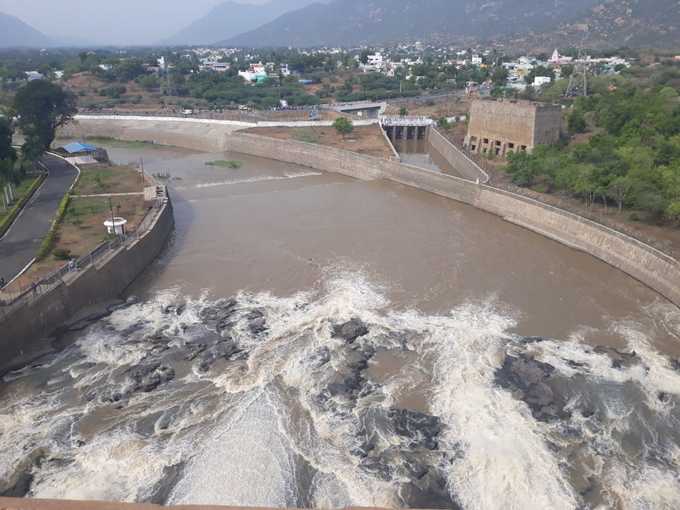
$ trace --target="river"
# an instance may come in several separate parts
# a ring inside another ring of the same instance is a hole
[[[386,181],[369,182],[237,154],[205,154],[171,148],[110,146],[109,153],[120,164],[143,159],[146,172],[167,174],[176,215],[176,232],[164,255],[129,289],[127,302],[112,307],[108,316],[55,340],[56,352],[4,377],[0,389],[0,492],[37,497],[285,507],[367,506],[476,509],[673,508],[680,507],[680,311],[643,285],[598,260],[462,204]],[[206,161],[231,158],[243,163],[237,170],[205,165]]]

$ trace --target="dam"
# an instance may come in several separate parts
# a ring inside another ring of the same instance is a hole
[[[563,508],[614,506],[629,508],[672,508],[680,499],[677,476],[680,408],[680,313],[674,304],[646,284],[585,250],[575,230],[563,234],[576,249],[564,245],[549,228],[512,221],[473,206],[485,189],[472,181],[428,193],[409,184],[417,175],[406,165],[397,180],[379,178],[395,161],[372,162],[360,173],[361,158],[318,149],[313,155],[277,145],[279,160],[263,157],[274,145],[261,137],[231,136],[222,125],[193,126],[182,149],[179,123],[159,133],[136,126],[128,138],[157,144],[104,143],[113,161],[125,164],[143,158],[146,171],[166,176],[175,215],[175,236],[159,259],[126,292],[126,303],[108,315],[53,339],[55,351],[3,377],[0,395],[0,494],[41,498],[270,507]],[[205,164],[216,160],[240,161],[235,170]],[[121,138],[128,130],[109,124],[109,134]],[[446,176],[426,176],[447,184]]]

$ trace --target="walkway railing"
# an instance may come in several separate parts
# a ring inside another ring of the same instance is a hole
[[[7,315],[17,308],[44,294],[50,293],[66,283],[68,275],[74,275],[83,270],[106,258],[121,247],[130,245],[146,234],[150,229],[158,216],[163,204],[168,200],[162,199],[157,199],[135,230],[102,243],[88,253],[77,259],[73,259],[67,262],[62,267],[39,280],[11,291],[5,290],[0,291],[0,317]]]

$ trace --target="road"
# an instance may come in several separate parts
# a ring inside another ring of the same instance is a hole
[[[0,278],[4,278],[7,283],[17,275],[33,260],[43,239],[49,231],[52,222],[57,212],[60,201],[77,177],[77,170],[67,162],[54,156],[46,155],[42,160],[49,172],[48,176],[23,210],[5,235],[0,241]]]

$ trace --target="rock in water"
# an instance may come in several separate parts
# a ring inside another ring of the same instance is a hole
[[[156,389],[157,387],[174,379],[175,375],[174,369],[170,367],[164,366],[159,363],[152,363],[145,365],[140,365],[131,369],[128,373],[128,378],[132,381],[131,393],[139,391],[148,393]]]
[[[550,421],[568,417],[569,413],[565,410],[566,402],[562,396],[554,392],[549,383],[551,377],[555,370],[553,366],[536,360],[524,354],[516,356],[507,355],[501,368],[496,371],[495,376],[496,383],[504,388],[513,390],[530,408],[535,419],[543,421]]]
[[[354,318],[343,324],[333,326],[332,338],[341,338],[350,344],[356,341],[357,338],[367,335],[369,331],[368,327],[358,318]]]

